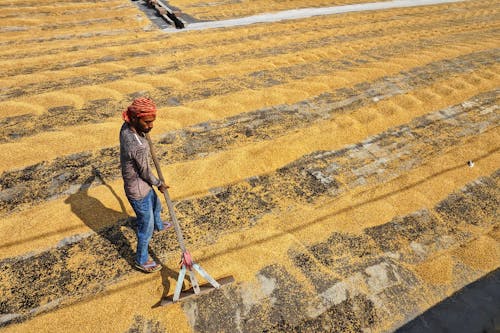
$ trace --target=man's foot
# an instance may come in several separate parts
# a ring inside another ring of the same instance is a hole
[[[141,265],[140,264],[136,262],[135,265],[135,267],[143,272],[148,273],[150,273],[158,271],[162,269],[162,267],[161,265],[156,263],[155,261],[149,260],[149,261]]]
[[[161,230],[156,230],[155,228],[155,232],[161,232],[166,230],[172,227],[173,225],[169,222],[163,222],[163,229]]]

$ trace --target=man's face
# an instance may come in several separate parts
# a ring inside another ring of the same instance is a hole
[[[132,122],[136,130],[140,132],[147,133],[153,128],[153,122],[155,121],[156,117],[157,116],[148,116],[146,117],[138,118],[134,118],[133,117]]]

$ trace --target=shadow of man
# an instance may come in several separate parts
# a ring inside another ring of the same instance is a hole
[[[134,252],[128,239],[121,230],[121,226],[128,226],[132,227],[132,219],[128,216],[123,201],[117,194],[111,186],[105,182],[99,172],[94,170],[93,174],[85,180],[76,193],[70,195],[64,202],[70,205],[72,212],[77,216],[92,230],[97,234],[108,241],[113,246],[123,259],[125,259],[133,268]],[[107,207],[99,200],[89,195],[89,189],[94,181],[101,183],[107,187],[118,201],[122,211],[118,211]]]

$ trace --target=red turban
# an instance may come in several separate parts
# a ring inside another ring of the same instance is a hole
[[[152,100],[148,98],[144,97],[140,97],[135,99],[129,107],[122,113],[122,117],[125,122],[130,122],[130,117],[134,116],[138,118],[150,116],[155,116],[157,111],[156,106]]]

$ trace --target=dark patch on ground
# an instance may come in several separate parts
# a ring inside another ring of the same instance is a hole
[[[247,318],[243,312],[241,315],[243,302],[237,286],[233,285],[225,286],[224,289],[216,289],[206,295],[202,295],[195,300],[197,301],[188,300],[184,302],[183,307],[185,311],[194,313],[196,322],[195,321],[194,328],[202,332],[231,332],[240,324],[237,320],[236,313],[240,312],[241,319],[244,323]]]
[[[66,40],[77,41],[77,40],[94,38],[114,36],[122,35],[125,33],[130,33],[130,30],[120,29],[111,29],[107,29],[98,31],[90,32],[84,32],[76,34],[63,34],[54,36],[44,37],[38,37],[22,41],[28,43],[43,43],[55,41],[61,41]],[[31,68],[26,68],[22,71],[17,73],[18,74],[28,74],[36,72],[40,70],[44,70],[43,67],[29,67]],[[20,42],[17,40],[11,40],[6,42],[0,43],[0,45],[5,46],[14,46]],[[16,75],[15,71],[9,71],[9,74],[5,75]],[[56,70],[59,68],[57,65],[50,69]]]
[[[330,190],[336,194],[340,193],[340,185],[334,178],[329,176],[325,177],[314,166],[310,169],[304,169],[302,166],[291,165],[278,169],[276,177],[282,177],[282,186],[277,190],[284,196],[299,201],[310,203],[314,202],[316,198],[326,193]]]
[[[244,183],[219,189],[213,196],[208,196],[198,199],[186,200],[178,204],[176,208],[178,215],[181,220],[190,221],[193,225],[198,226],[206,232],[213,230],[219,231],[251,226],[256,223],[258,218],[273,209],[276,205],[275,197],[261,188],[251,187]]]
[[[468,285],[423,313],[403,326],[396,330],[396,333],[416,333],[439,332],[469,333],[473,332],[492,333],[496,333],[500,332],[500,268],[478,280]]]
[[[441,218],[455,225],[466,224],[470,224],[485,227],[498,223],[500,202],[500,190],[496,181],[491,178],[484,177],[469,185],[460,191],[453,194],[438,204],[435,208]]]
[[[373,326],[377,321],[377,315],[375,307],[372,301],[367,298],[363,295],[358,295],[349,298],[337,305],[332,306],[319,316],[313,319],[309,319],[305,320],[298,325],[293,326],[286,323],[281,323],[263,332],[291,332],[295,333],[302,332],[322,332],[337,333],[362,332],[363,330]]]
[[[323,265],[317,261],[319,260],[309,253],[304,252],[300,252],[290,249],[288,255],[294,263],[311,282],[314,287],[318,293],[324,292],[329,288],[335,283],[339,281],[339,279],[333,276],[331,272],[325,269]]]
[[[69,244],[58,247],[27,258],[18,258],[6,259],[0,262],[1,272],[0,276],[2,291],[11,296],[1,302],[0,314],[17,313],[29,316],[31,310],[44,306],[56,300],[94,294],[132,270],[128,262],[133,262],[133,254],[128,241],[121,231],[121,226],[126,225],[127,221],[123,221],[118,225],[107,228],[98,233]]]
[[[237,326],[244,332],[265,332],[273,327],[285,323],[297,325],[303,315],[301,309],[305,307],[304,303],[306,292],[294,278],[285,269],[278,265],[264,267],[257,275],[259,282],[255,285],[244,286],[256,299],[256,304],[249,300],[242,300],[241,286],[234,286],[224,287],[224,290],[216,290],[208,295],[204,295],[192,301],[187,301],[183,306],[184,310],[189,313],[196,309],[194,329],[200,332],[233,332]],[[264,297],[258,301],[258,297]]]
[[[258,282],[250,284],[224,287],[224,291],[219,290],[185,303],[183,307],[186,313],[194,322],[194,329],[198,332],[232,332],[238,330],[245,332],[358,332],[363,328],[368,328],[373,326],[377,320],[377,314],[373,303],[365,295],[350,296],[344,301],[330,307],[318,316],[312,319],[307,317],[307,310],[314,296],[306,291],[292,275],[279,265],[272,265],[264,268],[256,275]]]
[[[344,233],[333,232],[326,241],[312,245],[309,249],[316,259],[320,261],[324,265],[328,267],[341,267],[349,264],[353,260],[363,260],[380,254],[380,252],[372,239],[364,235],[361,236]]]
[[[388,223],[381,225],[365,229],[364,232],[371,237],[375,241],[382,251],[386,252],[390,251],[394,252],[398,252],[409,246],[411,242],[418,242],[423,244],[435,241],[435,238],[441,235],[453,233],[453,230],[443,224],[426,210],[422,210],[402,217],[397,217]]]
[[[24,204],[28,207],[34,204],[62,194],[66,194],[70,195],[89,188],[94,182],[98,184],[103,184],[103,179],[109,179],[115,177],[119,172],[119,166],[117,165],[119,158],[119,153],[117,148],[105,148],[95,154],[88,152],[83,152],[74,154],[64,157],[57,158],[52,163],[42,162],[17,171],[3,173],[0,182],[0,210],[7,210],[20,209],[20,205]],[[98,177],[94,171],[95,169],[99,170],[101,177]]]
[[[148,319],[140,315],[136,315],[134,318],[134,322],[130,328],[125,333],[165,333],[166,331],[165,327],[158,321],[153,319]]]
[[[49,30],[52,31],[59,29],[64,29],[73,28],[81,26],[88,26],[100,24],[106,24],[112,26],[113,23],[123,21],[119,18],[98,18],[96,19],[90,19],[72,22],[68,22],[64,23],[59,22],[54,24],[47,24],[39,26],[38,25],[38,29],[45,31]]]

